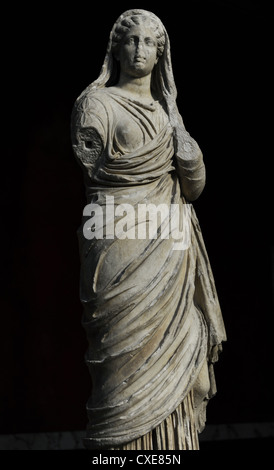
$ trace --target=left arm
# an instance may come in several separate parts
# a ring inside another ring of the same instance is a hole
[[[194,139],[184,130],[181,136],[181,147],[183,150],[182,154],[176,154],[177,171],[179,178],[183,195],[188,201],[194,201],[199,197],[203,190],[205,185],[206,175],[202,152]]]

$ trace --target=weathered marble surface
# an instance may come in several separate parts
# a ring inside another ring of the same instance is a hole
[[[195,201],[202,193],[205,183],[205,167],[202,153],[197,143],[186,130],[176,103],[177,94],[172,69],[169,37],[162,22],[153,13],[142,10],[129,10],[121,15],[113,27],[100,76],[86,88],[76,101],[72,115],[72,143],[75,155],[83,170],[87,197],[87,207],[84,211],[83,224],[79,231],[81,266],[81,299],[84,311],[83,322],[89,344],[86,360],[92,379],[92,392],[87,407],[89,421],[85,443],[89,448],[103,448],[124,445],[157,430],[186,399],[191,405],[185,422],[191,421],[197,434],[204,428],[206,404],[216,392],[213,364],[217,361],[226,335],[212,272],[198,221],[190,201]],[[148,220],[131,219],[130,236],[121,229],[121,211],[112,222],[114,237],[109,236],[109,198],[114,198],[116,208],[151,206],[168,208],[168,213],[164,220],[157,220],[157,237],[139,237],[140,226],[148,225]],[[189,244],[180,250],[176,249],[173,227],[175,205],[178,211],[181,228],[189,223]],[[86,232],[88,211],[97,206],[103,215],[100,236],[97,228]],[[189,222],[185,208],[191,208]],[[164,226],[166,237],[161,237]]]

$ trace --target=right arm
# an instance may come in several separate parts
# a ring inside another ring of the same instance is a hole
[[[105,110],[102,104],[98,100],[93,97],[86,97],[75,104],[72,115],[71,124],[71,134],[73,150],[77,160],[83,170],[86,170],[90,178],[93,177],[100,162],[100,158],[103,152],[105,145],[105,131],[103,121]]]

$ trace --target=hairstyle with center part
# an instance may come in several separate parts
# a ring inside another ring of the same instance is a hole
[[[150,15],[146,14],[140,10],[131,10],[128,16],[121,15],[118,20],[115,28],[113,32],[112,41],[112,52],[116,53],[119,49],[120,44],[124,36],[132,27],[145,23],[154,33],[156,37],[157,41],[157,56],[159,57],[163,54],[165,42],[165,33],[161,23],[156,18],[152,13]]]

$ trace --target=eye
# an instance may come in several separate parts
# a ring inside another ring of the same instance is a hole
[[[148,37],[145,39],[145,43],[149,46],[155,46],[156,44],[154,40],[152,38]]]
[[[135,38],[133,37],[127,37],[125,40],[125,44],[130,45],[134,45],[135,43]]]

